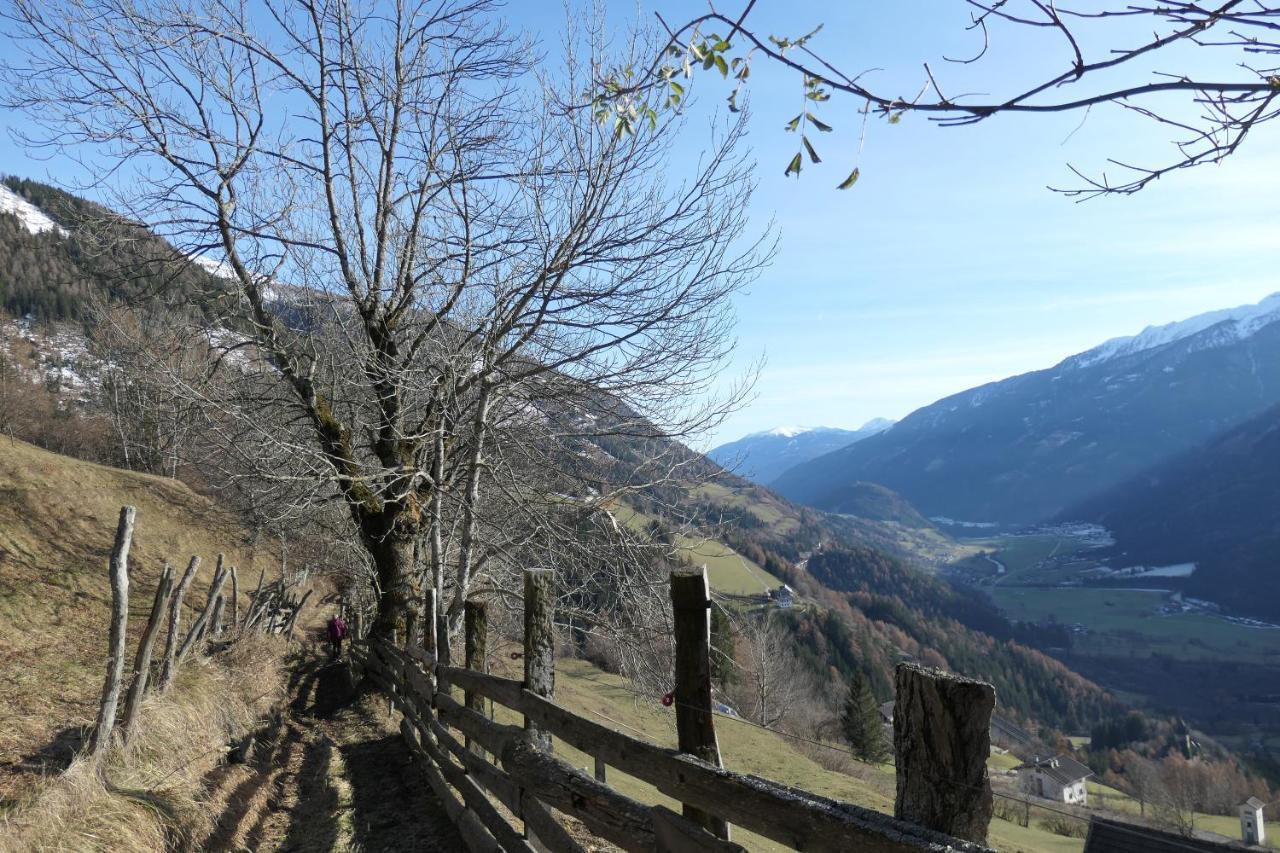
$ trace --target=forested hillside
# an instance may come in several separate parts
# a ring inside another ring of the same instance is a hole
[[[197,265],[183,262],[168,244],[144,230],[125,223],[100,206],[39,182],[9,177],[2,184],[22,199],[31,203],[66,231],[35,232],[17,215],[0,213],[0,310],[12,316],[31,316],[40,321],[74,320],[83,317],[93,299],[165,298],[179,292],[188,295],[219,290],[218,280]]]
[[[1062,518],[1093,521],[1109,527],[1117,541],[1112,560],[1118,565],[1164,565],[1195,562],[1198,567],[1185,584],[1186,592],[1249,613],[1270,618],[1280,617],[1280,577],[1275,568],[1280,550],[1280,502],[1277,498],[1276,472],[1280,470],[1280,407],[1273,407],[1242,425],[1166,463],[1147,470],[1111,490],[1065,511]]]

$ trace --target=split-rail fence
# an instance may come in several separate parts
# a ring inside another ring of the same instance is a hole
[[[523,680],[505,678],[484,672],[486,623],[484,603],[468,601],[465,612],[465,666],[452,665],[436,602],[430,593],[420,640],[402,645],[362,636],[358,623],[347,655],[353,678],[369,680],[402,714],[400,729],[405,743],[472,853],[551,851],[577,853],[586,849],[553,815],[553,810],[576,818],[590,832],[625,850],[682,853],[745,850],[731,839],[733,825],[801,851],[900,853],[923,851],[983,851],[992,795],[984,773],[991,687],[916,667],[898,669],[899,695],[912,697],[896,707],[895,744],[898,754],[898,796],[894,817],[722,767],[712,715],[709,646],[709,597],[705,573],[675,573],[671,578],[676,652],[674,701],[679,749],[667,749],[624,734],[573,713],[554,702],[553,597],[551,572],[531,569],[525,573]],[[683,805],[682,812],[633,800],[607,784],[608,766],[650,784]],[[594,775],[578,769],[554,754],[552,736],[595,758]],[[498,723],[484,714],[485,699],[523,715],[523,726]],[[978,714],[953,705],[977,694]],[[957,775],[970,777],[974,784],[957,784]]]

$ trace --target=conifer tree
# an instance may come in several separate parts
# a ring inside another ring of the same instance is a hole
[[[849,680],[849,690],[841,717],[842,733],[856,756],[863,760],[882,764],[890,758],[890,751],[884,735],[876,701],[869,685],[861,673],[855,673]]]

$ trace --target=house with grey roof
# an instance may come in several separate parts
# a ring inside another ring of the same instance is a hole
[[[1023,792],[1042,798],[1070,804],[1087,805],[1086,781],[1094,773],[1086,766],[1065,754],[1047,758],[1037,758],[1016,768],[1019,775],[1020,787]]]

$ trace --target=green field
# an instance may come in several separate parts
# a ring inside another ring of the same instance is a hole
[[[1074,636],[1073,651],[1098,656],[1144,657],[1156,653],[1184,659],[1217,660],[1280,663],[1280,630],[1255,628],[1236,624],[1212,615],[1198,613],[1166,615],[1158,612],[1168,593],[1092,588],[1031,588],[1006,585],[991,587],[990,592],[997,604],[1011,619],[1038,622],[1054,620],[1067,625],[1080,624],[1088,629],[1087,633]]]

